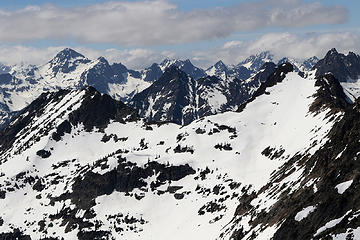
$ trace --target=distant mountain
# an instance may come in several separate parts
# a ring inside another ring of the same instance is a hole
[[[287,62],[291,63],[294,67],[294,70],[297,72],[302,71],[300,72],[304,72],[312,70],[312,69],[318,61],[319,59],[315,56],[303,61],[297,60],[291,58],[285,57],[279,60],[277,64],[279,65]]]
[[[229,66],[225,65],[221,60],[214,65],[210,67],[206,70],[206,74],[210,76],[215,76],[224,80],[228,78],[231,79],[237,78],[240,80],[244,80],[249,78],[253,72],[247,68],[243,66]]]
[[[226,65],[220,60],[212,66],[210,67],[206,70],[206,74],[209,76],[216,76],[222,79],[226,79],[230,74],[230,71]]]
[[[259,73],[250,78],[245,81],[238,78],[221,78],[214,76],[208,76],[195,80],[174,65],[166,70],[164,74],[148,88],[141,92],[135,95],[130,104],[132,106],[137,109],[140,116],[152,121],[170,121],[179,124],[186,125],[193,121],[202,117],[226,111],[237,111],[238,107],[251,97],[253,92],[275,71],[275,64],[271,63],[267,63],[260,69]]]
[[[314,68],[316,69],[316,75],[319,76],[329,72],[333,73],[336,78],[342,82],[345,82],[349,80],[355,80],[359,79],[360,73],[360,56],[352,52],[350,52],[346,55],[337,52],[336,48],[332,48],[326,55],[326,56],[317,63]]]
[[[304,72],[309,71],[313,68],[319,59],[315,56],[305,60],[297,60],[287,57],[285,57],[277,61],[274,56],[270,51],[265,51],[248,57],[243,61],[236,65],[226,66],[221,60],[206,70],[206,74],[210,76],[216,76],[222,79],[230,78],[231,79],[237,78],[243,80],[245,80],[257,73],[261,69],[265,63],[272,62],[277,62],[277,66],[283,63],[289,62],[293,65],[296,72],[300,71]]]
[[[0,239],[104,239],[149,240],[216,239],[220,240],[249,239],[299,240],[308,239],[357,239],[360,233],[360,163],[359,159],[360,102],[349,103],[338,79],[330,72],[315,76],[316,69],[305,74],[293,71],[295,66],[288,62],[278,65],[267,61],[250,79],[244,80],[208,76],[196,80],[174,65],[167,68],[162,76],[149,87],[135,96],[146,114],[183,122],[206,107],[210,101],[222,111],[224,106],[237,106],[241,101],[240,89],[249,87],[248,92],[251,97],[235,111],[219,112],[215,115],[202,117],[184,126],[167,122],[150,122],[138,116],[136,110],[92,87],[43,93],[33,101],[8,125],[0,131]],[[96,63],[103,69],[105,62],[100,59]],[[117,65],[117,72],[125,71],[121,65]],[[57,75],[66,74],[59,69]],[[227,96],[233,96],[233,103]],[[18,81],[12,77],[10,81]]]
[[[254,55],[252,55],[248,57],[243,61],[238,64],[238,66],[242,66],[247,68],[248,69],[256,72],[259,71],[262,66],[267,62],[273,62],[274,60],[274,55],[269,51],[265,51]]]
[[[360,95],[360,56],[352,52],[350,52],[346,55],[336,52],[338,51],[334,48],[327,52],[326,56],[322,59],[314,66],[315,74],[317,76],[329,75],[330,74],[337,80],[339,81],[344,91],[348,98],[348,101],[353,103]]]
[[[69,48],[66,48],[58,53],[55,57],[45,64],[37,66],[31,65],[16,65],[11,67],[8,73],[0,74],[0,99],[1,103],[0,110],[0,126],[8,122],[11,117],[29,104],[40,95],[43,91],[56,91],[59,89],[81,89],[87,86],[93,86],[101,92],[106,93],[117,99],[125,101],[129,100],[133,95],[149,86],[152,84],[143,80],[140,72],[130,70],[120,63],[115,63],[110,65],[106,59],[102,57],[94,60],[90,60],[83,55]]]
[[[152,82],[160,78],[160,76],[164,73],[166,69],[172,66],[176,66],[177,67],[183,71],[188,75],[194,79],[196,80],[202,77],[206,76],[206,74],[204,70],[200,68],[194,66],[189,59],[182,61],[184,60],[172,59],[165,59],[159,64],[155,63],[141,71],[141,72],[144,77],[142,78],[146,81]]]
[[[200,110],[200,116],[212,114],[231,109],[236,109],[232,99],[238,99],[237,94],[242,95],[240,103],[248,98],[249,94],[256,84],[252,86],[249,82],[273,56],[270,52],[266,52],[251,56],[242,63],[235,66],[227,66],[221,60],[205,71],[193,65],[190,60],[166,59],[160,63],[154,63],[149,67],[142,70],[133,70],[120,63],[110,64],[104,57],[92,60],[70,48],[65,48],[57,54],[48,62],[42,65],[28,65],[0,66],[3,71],[0,75],[0,98],[1,102],[0,111],[0,127],[19,111],[25,107],[44,91],[55,91],[59,89],[81,89],[87,86],[92,86],[102,93],[105,93],[116,99],[128,102],[138,93],[144,90],[161,77],[169,67],[175,66],[196,82],[196,89],[203,89],[202,96],[199,100],[202,104],[202,110]],[[214,95],[216,91],[221,91],[220,99],[216,100]],[[198,119],[198,113],[188,119]],[[207,76],[214,76],[220,80],[215,79],[211,80]],[[207,84],[215,87],[210,91]],[[207,96],[206,91],[213,92]],[[155,120],[161,120],[157,116]],[[182,123],[177,119],[176,122]],[[311,61],[307,64],[311,65]]]
[[[302,63],[302,66],[305,68],[301,71],[305,71],[303,70],[307,71],[312,70],[314,66],[318,63],[319,59],[318,57],[314,56],[306,60]]]

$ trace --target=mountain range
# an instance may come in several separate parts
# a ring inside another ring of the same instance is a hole
[[[235,66],[227,66],[220,61],[213,66],[206,70],[196,67],[188,60],[175,60],[166,59],[159,64],[155,63],[143,70],[132,70],[120,63],[109,63],[103,56],[93,61],[72,49],[66,48],[58,53],[55,57],[45,64],[37,66],[29,65],[0,66],[0,125],[5,126],[10,119],[39,96],[42,91],[55,91],[59,89],[81,89],[87,86],[94,86],[100,93],[105,93],[118,100],[125,102],[132,102],[132,106],[140,106],[142,101],[148,102],[155,101],[154,109],[149,109],[149,104],[139,107],[139,114],[143,117],[148,117],[154,121],[168,120],[186,124],[200,117],[231,109],[235,109],[237,104],[243,103],[264,78],[255,77],[265,63],[273,59],[273,55],[269,52],[265,52],[251,56],[244,61]],[[191,101],[187,103],[190,105],[179,104],[182,106],[175,115],[171,113],[164,117],[162,114],[170,103],[166,100],[156,99],[152,96],[142,93],[135,97],[136,94],[141,92],[158,80],[171,66],[175,66],[178,70],[183,72],[190,77],[193,86],[188,87],[194,91],[194,97],[201,102]],[[302,67],[307,70],[316,63],[306,65]],[[182,115],[187,115],[191,108],[193,113],[183,119]],[[227,89],[233,89],[237,94],[229,93]],[[255,82],[251,82],[253,78],[257,78]],[[195,97],[198,92],[201,96]]]
[[[0,239],[235,239],[360,239],[360,165],[359,161],[360,121],[359,82],[360,56],[353,53],[345,55],[332,48],[321,61],[313,58],[300,64],[288,58],[275,63],[271,61],[269,53],[258,54],[235,66],[227,66],[220,62],[206,70],[194,67],[189,61],[168,60],[141,71],[130,70],[120,64],[109,64],[103,57],[92,61],[70,49],[66,49],[43,66],[13,67],[1,76],[2,107],[13,115],[13,119],[4,118],[7,123],[0,132]],[[247,68],[242,79],[235,68]],[[130,86],[130,81],[139,83],[138,87]],[[17,105],[23,104],[23,109],[11,109]],[[27,96],[27,102],[19,96]]]

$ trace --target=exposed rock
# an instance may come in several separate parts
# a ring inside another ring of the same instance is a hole
[[[345,82],[351,79],[357,80],[360,75],[360,57],[351,51],[348,55],[345,55],[337,52],[336,48],[332,48],[326,55],[323,59],[319,60],[317,64],[315,65],[314,69],[316,69],[316,76],[318,77],[326,75],[328,73],[332,73],[336,79],[337,79],[341,82]]]

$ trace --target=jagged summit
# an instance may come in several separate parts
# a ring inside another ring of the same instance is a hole
[[[226,79],[229,76],[230,72],[228,68],[223,62],[224,61],[219,60],[219,61],[214,64],[214,65],[210,67],[206,70],[206,74],[210,76],[216,76],[222,79]]]
[[[341,82],[346,82],[349,80],[357,80],[360,75],[360,56],[350,52],[348,55],[336,52],[338,51],[334,48],[329,50],[323,59],[319,60],[318,62],[314,67],[316,70],[316,76],[320,76],[330,72]]]
[[[265,64],[263,63],[269,62],[274,60],[274,55],[269,51],[264,51],[254,55],[252,55],[247,58],[243,61],[238,64],[238,66],[243,66],[255,71],[257,71]]]
[[[85,59],[85,56],[74,50],[70,48],[66,48],[57,53],[56,56],[49,62],[60,62],[66,60],[74,59],[78,58],[82,58]]]
[[[227,67],[222,60],[218,60],[220,61],[216,62],[214,66],[218,68],[227,69]]]
[[[320,59],[316,56],[312,56],[314,57],[311,57],[303,62],[304,70],[306,70],[310,71],[312,68],[313,70],[313,68],[319,60]]]
[[[79,66],[90,62],[92,61],[86,58],[86,57],[72,49],[68,48],[65,48],[65,49],[61,51],[51,60],[43,67],[47,68],[48,75],[55,77],[59,74],[65,74],[73,72]]]
[[[329,50],[326,55],[329,55],[336,54],[334,55],[338,54],[338,50],[337,52],[336,48],[333,48]]]

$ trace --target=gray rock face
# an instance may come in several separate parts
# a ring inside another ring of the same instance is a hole
[[[341,82],[345,82],[350,79],[358,79],[360,75],[360,56],[350,51],[348,55],[345,55],[337,52],[337,50],[333,47],[326,55],[323,59],[319,60],[317,64],[315,65],[314,69],[316,69],[316,76],[318,77],[330,72]]]
[[[140,116],[144,116],[151,121],[170,121],[182,124],[187,124],[196,118],[196,90],[195,81],[182,71],[175,66],[172,66],[167,69],[163,75],[148,88],[141,92],[135,95],[130,104],[132,106],[137,109]]]

